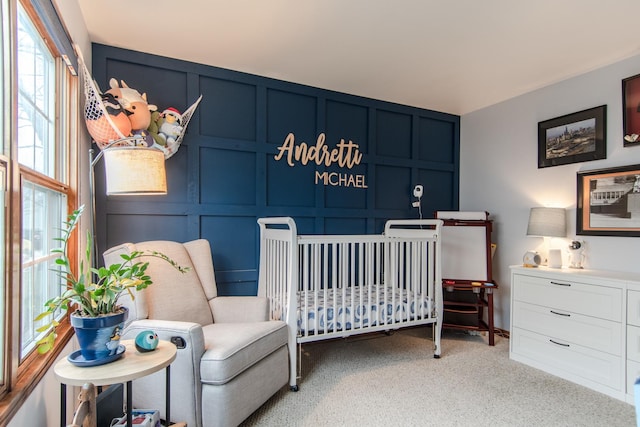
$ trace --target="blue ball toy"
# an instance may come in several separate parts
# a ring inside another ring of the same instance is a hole
[[[140,352],[149,352],[154,350],[157,348],[159,340],[157,335],[154,331],[146,330],[141,332],[136,336],[135,341],[135,345],[136,349]]]

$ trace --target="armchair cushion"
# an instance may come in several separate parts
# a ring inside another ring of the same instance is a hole
[[[200,367],[201,381],[206,384],[219,385],[226,384],[241,373],[278,349],[286,345],[288,337],[288,330],[286,324],[281,321],[267,321],[269,322],[245,323],[214,323],[203,327],[204,338],[207,345],[207,349],[202,357]]]
[[[242,322],[261,322],[269,320],[268,301],[266,297],[242,296],[229,296],[227,297],[218,297],[209,301],[214,320],[217,323]]]

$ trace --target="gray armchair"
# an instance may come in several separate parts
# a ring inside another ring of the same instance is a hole
[[[122,339],[133,339],[141,331],[154,330],[161,340],[173,340],[179,347],[176,359],[171,366],[171,422],[186,421],[188,426],[235,426],[239,424],[288,382],[287,326],[284,322],[268,320],[268,300],[260,297],[218,297],[209,242],[201,239],[185,243],[162,241],[151,241],[134,244],[126,243],[107,250],[104,255],[106,265],[122,261],[119,255],[137,250],[162,252],[183,266],[191,269],[184,275],[162,260],[151,257],[144,259],[150,263],[147,271],[153,282],[151,286],[137,293],[133,302],[127,295],[119,302],[130,309]],[[136,408],[159,409],[164,417],[164,371],[133,381],[133,403]]]

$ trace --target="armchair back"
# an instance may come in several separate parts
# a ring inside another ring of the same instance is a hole
[[[143,258],[143,262],[149,262],[147,272],[153,282],[151,286],[139,292],[134,292],[136,298],[132,301],[128,294],[123,295],[119,303],[129,308],[129,317],[126,325],[135,320],[146,319],[172,320],[194,322],[204,326],[213,323],[213,317],[209,303],[217,294],[213,264],[209,242],[203,238],[185,243],[169,241],[151,241],[136,243],[123,243],[104,252],[105,265],[122,262],[119,254],[137,251],[156,251],[165,254],[181,266],[189,267],[189,271],[183,274],[161,259],[152,257]]]

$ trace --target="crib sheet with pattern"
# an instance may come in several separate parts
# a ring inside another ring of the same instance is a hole
[[[408,320],[414,320],[427,316],[432,310],[431,298],[389,286],[379,285],[348,287],[344,289],[332,289],[302,292],[298,292],[298,330],[302,333],[309,333],[338,330],[348,330],[401,322]]]

